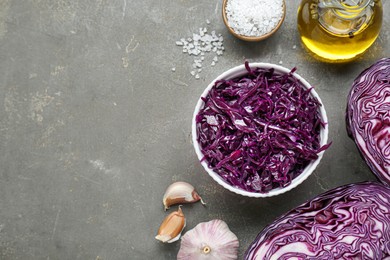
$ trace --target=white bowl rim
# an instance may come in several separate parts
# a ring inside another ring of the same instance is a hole
[[[243,190],[244,189],[234,187],[229,184],[213,170],[209,168],[206,161],[200,161],[204,156],[200,149],[200,146],[197,140],[196,117],[200,110],[204,104],[203,100],[201,98],[206,96],[217,80],[226,79],[230,79],[247,74],[245,64],[241,64],[226,71],[221,74],[208,85],[201,95],[197,103],[193,114],[192,125],[192,140],[197,156],[203,167],[212,178],[219,184],[225,188],[237,194],[249,197],[262,198],[279,195],[291,190],[296,187],[309,177],[315,170],[322,158],[325,151],[320,152],[317,159],[309,163],[301,174],[296,177],[288,186],[281,188],[276,188],[264,193],[251,192]],[[308,82],[297,73],[293,72],[292,75],[299,80],[302,86],[307,89],[312,88],[310,94],[317,99],[320,103],[319,113],[322,121],[326,123],[320,130],[320,146],[327,144],[328,139],[329,125],[327,115],[322,101],[317,93]],[[274,68],[276,72],[286,73],[290,73],[292,69],[288,69],[282,66],[270,63],[256,62],[251,62],[248,66],[252,68],[257,67],[267,69]]]

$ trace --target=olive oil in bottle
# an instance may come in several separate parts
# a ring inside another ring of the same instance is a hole
[[[383,9],[381,0],[302,0],[298,12],[298,28],[301,40],[303,44],[313,56],[322,61],[338,63],[351,61],[361,56],[374,42],[378,36],[382,25],[382,15]]]

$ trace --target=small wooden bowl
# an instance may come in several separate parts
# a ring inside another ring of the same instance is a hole
[[[286,5],[285,0],[283,0],[283,6],[282,4],[283,12],[282,17],[274,29],[268,33],[264,34],[260,36],[248,36],[237,34],[229,25],[227,18],[226,12],[226,8],[227,2],[230,0],[223,0],[222,11],[222,15],[224,23],[231,34],[240,39],[246,41],[250,41],[254,42],[257,41],[261,41],[271,36],[279,29],[283,22],[285,18],[286,14]]]

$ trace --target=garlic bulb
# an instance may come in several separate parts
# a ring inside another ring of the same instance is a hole
[[[180,205],[178,211],[175,211],[168,215],[163,221],[158,231],[158,233],[156,237],[155,238],[160,241],[166,243],[171,243],[176,241],[180,238],[182,230],[183,230],[186,224],[186,220],[184,215],[180,207]]]
[[[163,204],[166,211],[171,205],[178,204],[191,203],[199,201],[204,205],[206,205],[205,204],[202,199],[191,184],[184,182],[179,181],[179,182],[172,183],[167,189],[164,195],[163,200]]]
[[[233,233],[230,230],[225,222],[221,220],[216,219],[208,222],[204,222],[199,224],[193,229],[187,232],[182,236],[180,249],[177,256],[177,260],[202,260],[200,259],[226,260],[237,259],[239,243],[237,236]]]

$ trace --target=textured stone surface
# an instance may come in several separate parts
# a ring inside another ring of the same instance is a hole
[[[0,246],[0,259],[174,259],[179,248],[179,243],[165,245],[157,242],[154,237],[161,222],[168,212],[164,212],[161,200],[166,187],[175,180],[192,182],[207,203],[207,207],[197,204],[184,206],[183,211],[187,218],[187,231],[198,223],[216,218],[223,219],[240,239],[240,256],[263,227],[279,215],[328,189],[348,183],[375,179],[361,159],[353,142],[347,138],[344,119],[346,96],[353,80],[360,72],[381,57],[390,56],[389,12],[384,12],[383,30],[378,40],[362,59],[348,65],[330,65],[317,62],[301,48],[296,27],[296,13],[299,1],[287,1],[287,17],[281,29],[271,38],[260,43],[248,43],[237,40],[224,27],[221,16],[221,1],[198,0],[88,1],[20,1],[0,0]],[[326,107],[330,123],[330,138],[333,142],[315,173],[296,189],[278,197],[266,199],[250,199],[233,194],[216,184],[206,173],[197,160],[191,141],[191,117],[198,98],[210,81],[225,70],[243,63],[245,59],[279,64],[291,68],[297,65],[299,73],[315,86]],[[206,59],[198,81],[191,74],[193,58],[183,54],[181,48],[174,44],[178,39],[192,36],[202,26],[224,35],[225,52],[213,68]],[[387,1],[383,8],[390,8]]]

